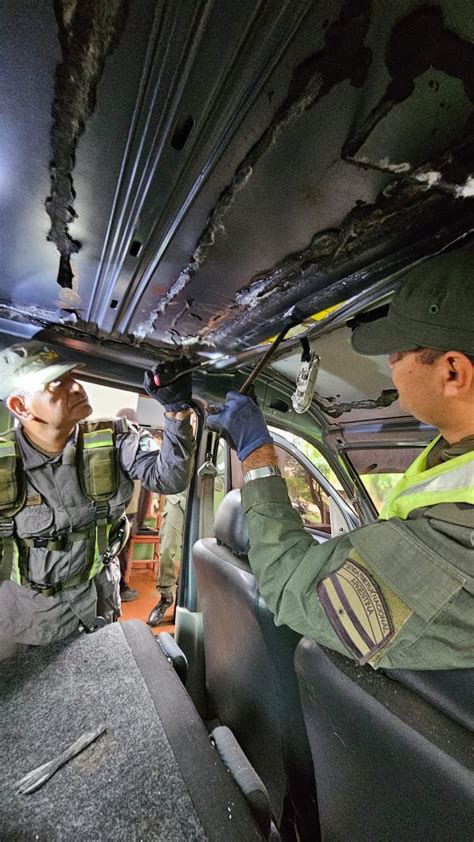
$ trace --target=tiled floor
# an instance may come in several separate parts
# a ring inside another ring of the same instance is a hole
[[[139,596],[135,601],[122,603],[122,615],[121,620],[136,619],[146,621],[152,608],[159,602],[159,596],[155,588],[156,575],[152,569],[132,569],[130,579],[130,587],[139,592]],[[174,606],[170,606],[164,618],[165,622],[158,627],[151,629],[156,634],[162,631],[174,633],[173,616]]]

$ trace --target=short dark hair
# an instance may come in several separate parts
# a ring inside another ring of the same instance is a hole
[[[444,354],[447,352],[429,348],[417,348],[413,350],[417,355],[417,361],[422,364],[431,365]],[[474,364],[474,356],[469,355],[464,353],[465,352],[461,352],[470,361],[473,366]]]

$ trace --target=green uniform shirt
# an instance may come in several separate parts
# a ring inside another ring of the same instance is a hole
[[[318,545],[304,527],[300,517],[290,503],[284,481],[275,476],[250,482],[242,489],[242,504],[247,516],[250,543],[249,560],[267,604],[274,614],[276,625],[286,624],[296,631],[362,663],[370,662],[374,667],[422,669],[474,668],[474,507],[466,504],[442,504],[414,511],[406,521],[396,518],[371,524]]]

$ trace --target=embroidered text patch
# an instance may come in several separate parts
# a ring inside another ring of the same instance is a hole
[[[358,663],[363,664],[372,658],[394,635],[394,629],[389,609],[379,585],[366,569],[349,558],[339,568],[321,580],[317,585],[317,591],[321,605],[330,623],[340,640]]]

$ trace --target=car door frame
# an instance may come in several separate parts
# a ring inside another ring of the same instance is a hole
[[[283,436],[272,430],[272,436],[274,443],[283,449],[296,459],[299,463],[315,480],[323,489],[329,498],[333,500],[338,509],[347,528],[345,531],[349,531],[361,525],[359,519],[353,510],[324,475],[298,447]],[[305,524],[305,528],[311,533],[316,540],[327,540],[336,535],[328,536],[326,533]],[[308,439],[304,439],[310,444],[315,447],[314,443]],[[321,454],[325,459],[324,454]]]

